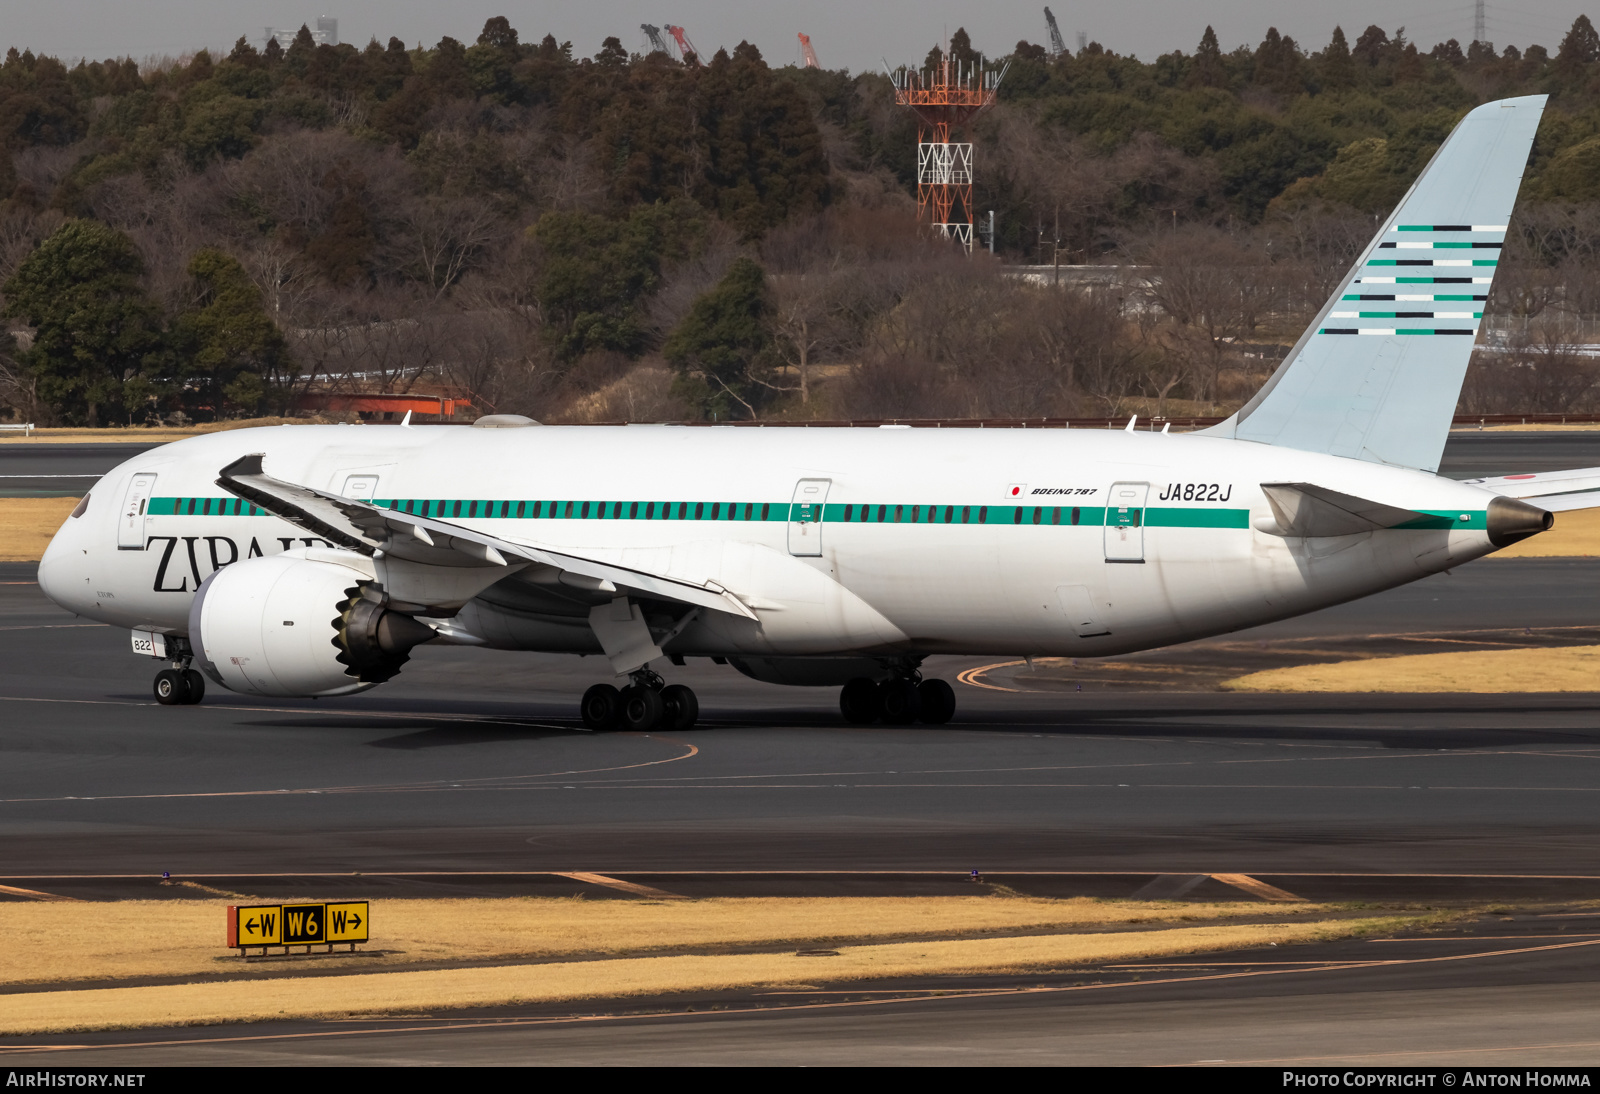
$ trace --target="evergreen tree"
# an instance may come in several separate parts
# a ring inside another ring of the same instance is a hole
[[[94,221],[68,220],[23,261],[5,286],[7,317],[22,319],[35,330],[33,347],[23,356],[23,366],[37,382],[38,397],[70,424],[94,426],[143,416],[145,399],[154,391],[151,379],[161,368],[164,343],[160,311],[138,284],[143,265],[129,237]]]
[[[1196,50],[1193,66],[1188,81],[1190,86],[1219,88],[1227,85],[1227,78],[1217,37],[1212,26],[1208,25]]]
[[[270,389],[280,390],[294,371],[285,340],[265,310],[259,289],[236,260],[217,249],[205,248],[195,254],[187,269],[195,284],[194,304],[173,323],[171,343],[186,406],[192,416],[221,418],[259,413]]]
[[[672,332],[663,347],[663,354],[678,373],[673,389],[700,409],[703,416],[715,419],[754,418],[763,388],[757,377],[771,367],[772,343],[769,321],[773,310],[763,268],[749,257],[740,256],[717,285],[696,299],[688,315]]]
[[[1575,85],[1585,79],[1587,68],[1600,60],[1600,36],[1587,15],[1579,14],[1559,46],[1554,65],[1555,75],[1564,83]]]
[[[1319,75],[1322,85],[1331,90],[1345,89],[1353,86],[1355,74],[1354,63],[1342,27],[1336,26],[1329,44],[1320,58]]]

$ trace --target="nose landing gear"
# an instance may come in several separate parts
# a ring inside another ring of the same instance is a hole
[[[153,692],[160,705],[191,705],[200,703],[205,693],[205,678],[198,672],[190,668],[174,668],[158,671],[153,684]]]
[[[692,727],[698,719],[698,703],[694,691],[683,685],[666,685],[659,675],[645,668],[630,674],[630,685],[620,690],[609,684],[597,684],[587,690],[580,705],[581,716],[585,727],[595,732],[618,729],[640,732],[655,730],[683,731]]]
[[[903,676],[898,676],[880,684],[868,678],[858,677],[848,682],[841,691],[840,708],[847,722],[858,725],[870,724],[879,720],[892,725],[905,725],[920,721],[925,724],[940,725],[947,723],[955,713],[956,701],[954,691],[946,681],[935,679],[923,680],[918,672]]]

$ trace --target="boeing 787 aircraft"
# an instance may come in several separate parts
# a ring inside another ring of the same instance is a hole
[[[1459,482],[1435,474],[1545,99],[1535,96],[1488,103],[1463,118],[1263,390],[1222,425],[1185,436],[1101,430],[769,429],[659,426],[545,427],[523,418],[487,417],[470,428],[291,426],[224,432],[175,442],[130,460],[99,481],[54,537],[38,570],[41,589],[68,611],[131,630],[133,650],[171,663],[154,680],[162,704],[200,702],[206,679],[240,693],[270,697],[350,695],[394,678],[421,642],[601,655],[626,688],[596,682],[580,703],[589,728],[688,728],[698,716],[694,692],[657,674],[702,656],[768,682],[838,687],[847,720],[945,723],[956,709],[952,687],[918,672],[929,654],[1098,657],[1191,640],[1316,610],[1452,568],[1551,527],[1553,511],[1600,506],[1600,468]]]

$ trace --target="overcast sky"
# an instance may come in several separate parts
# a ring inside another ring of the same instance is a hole
[[[338,18],[341,40],[363,46],[373,36],[431,45],[445,34],[471,43],[488,17],[505,14],[526,42],[549,34],[572,42],[577,55],[592,55],[606,36],[615,35],[631,50],[642,49],[641,22],[681,24],[705,54],[750,39],[775,66],[798,60],[797,30],[809,33],[823,66],[854,71],[921,59],[930,45],[959,26],[966,26],[977,48],[995,54],[1008,53],[1019,39],[1047,42],[1041,2],[1015,0],[957,3],[946,0],[793,0],[780,4],[753,4],[746,0],[590,0],[579,3],[507,3],[503,0],[329,0],[325,8],[310,0],[0,0],[0,48],[12,45],[67,58],[180,55],[203,47],[226,50],[242,33],[260,46],[265,25],[296,26],[324,14]],[[1224,49],[1259,42],[1269,24],[1294,37],[1307,49],[1321,48],[1339,22],[1351,40],[1371,22],[1391,32],[1400,25],[1425,49],[1452,36],[1465,44],[1472,38],[1474,2],[1443,0],[1095,0],[1091,3],[1055,0],[1053,10],[1071,47],[1078,31],[1120,53],[1148,59],[1176,48],[1191,53],[1207,23],[1215,26]],[[1571,0],[1529,0],[1513,5],[1488,0],[1487,37],[1498,47],[1539,43],[1553,51],[1573,19],[1589,5]]]

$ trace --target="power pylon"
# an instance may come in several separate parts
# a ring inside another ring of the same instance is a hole
[[[1474,42],[1487,42],[1486,29],[1486,21],[1485,0],[1476,0],[1474,24]]]
[[[938,63],[926,71],[914,71],[905,66],[892,74],[897,104],[907,107],[918,115],[918,218],[931,230],[944,237],[954,239],[970,252],[974,241],[973,176],[973,144],[951,142],[952,131],[960,128],[994,103],[1007,66],[995,71],[980,60],[968,65],[941,48]]]

